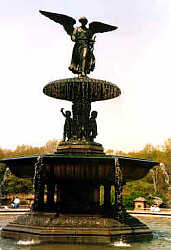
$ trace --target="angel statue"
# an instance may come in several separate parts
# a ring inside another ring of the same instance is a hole
[[[41,14],[62,25],[67,33],[67,34],[71,36],[71,40],[76,43],[75,44],[73,50],[71,62],[69,68],[74,74],[78,74],[79,77],[84,77],[92,71],[94,70],[95,66],[95,58],[93,52],[95,40],[95,35],[93,34],[106,32],[115,30],[118,27],[106,24],[99,22],[92,22],[90,23],[88,29],[86,26],[88,22],[87,18],[85,17],[80,17],[79,20],[80,24],[81,22],[81,26],[79,27],[74,28],[75,23],[76,25],[76,20],[71,17],[61,14],[54,13],[42,11],[40,10]]]

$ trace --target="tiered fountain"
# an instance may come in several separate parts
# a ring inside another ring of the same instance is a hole
[[[2,229],[2,236],[7,238],[20,239],[37,239],[41,241],[72,243],[107,243],[111,242],[116,238],[124,237],[130,239],[137,239],[146,237],[151,238],[152,234],[150,229],[140,221],[130,216],[125,210],[122,204],[122,190],[127,181],[137,180],[145,176],[152,167],[159,164],[153,161],[117,156],[109,156],[105,155],[102,145],[94,141],[97,135],[96,111],[91,111],[91,103],[97,101],[110,99],[118,97],[121,93],[120,89],[114,84],[103,80],[88,78],[87,74],[94,70],[95,60],[93,53],[93,46],[95,41],[93,37],[95,33],[111,31],[116,29],[116,27],[98,22],[93,22],[86,29],[87,19],[84,17],[80,18],[81,26],[74,29],[73,26],[76,22],[73,18],[63,15],[41,11],[42,14],[63,25],[65,29],[75,43],[71,64],[69,68],[72,72],[78,74],[78,77],[54,81],[46,85],[43,90],[44,94],[54,98],[70,101],[72,102],[72,112],[61,109],[62,113],[65,117],[63,140],[57,147],[57,151],[53,154],[34,156],[36,155],[4,159],[3,161],[17,177],[28,178],[32,178],[34,183],[34,202],[31,212],[21,216],[15,221],[9,224]],[[111,187],[113,184],[115,188],[115,204],[111,205]],[[104,204],[100,205],[100,186],[104,186]],[[45,189],[47,192],[47,201],[44,200]]]

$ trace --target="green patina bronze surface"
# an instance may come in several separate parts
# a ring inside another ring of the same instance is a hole
[[[95,66],[95,58],[93,52],[95,39],[94,34],[115,30],[117,27],[98,22],[92,22],[86,28],[87,20],[85,17],[79,19],[81,26],[74,28],[76,20],[68,16],[50,12],[40,11],[40,13],[62,25],[75,44],[73,50],[72,59],[69,68],[74,74],[78,74],[78,78],[70,78],[58,80],[49,83],[44,87],[43,92],[50,97],[70,101],[72,102],[72,111],[61,108],[61,112],[65,119],[63,135],[63,139],[59,144],[54,154],[25,156],[5,159],[1,161],[9,167],[12,173],[18,177],[29,178],[33,179],[34,189],[34,202],[32,206],[31,212],[19,218],[2,229],[2,237],[27,240],[37,239],[41,241],[68,243],[110,243],[117,237],[123,237],[135,239],[140,238],[144,240],[144,237],[152,238],[152,233],[150,229],[138,220],[128,215],[122,203],[122,194],[123,186],[129,181],[137,180],[144,177],[154,165],[158,165],[157,162],[141,159],[130,158],[121,156],[111,156],[105,155],[102,145],[94,141],[98,134],[98,129],[96,120],[98,115],[97,111],[91,109],[91,102],[106,100],[118,97],[122,93],[116,85],[106,81],[90,78],[89,79],[86,75],[93,71]],[[115,200],[114,204],[111,203],[111,186],[115,186]],[[104,201],[101,205],[100,198],[100,190],[103,185],[104,192]]]
[[[42,158],[45,165],[49,166],[52,168],[56,168],[56,171],[59,172],[55,178],[62,179],[68,179],[76,178],[87,179],[108,179],[113,182],[113,177],[112,173],[113,169],[112,167],[116,158],[118,160],[121,167],[124,181],[130,181],[137,180],[144,177],[152,167],[158,165],[158,162],[142,159],[132,158],[120,156],[113,156],[92,154],[88,155],[84,154],[68,154],[53,154],[45,155],[37,156],[39,155],[31,156],[27,156],[12,158],[5,159],[0,161],[4,163],[9,167],[13,174],[21,178],[34,178],[34,170],[38,157]],[[79,168],[78,173],[74,172],[74,168]],[[81,175],[81,169],[84,169],[83,173],[85,174]],[[57,170],[59,168],[64,170]]]
[[[43,92],[47,95],[54,98],[59,99],[71,101],[73,102],[77,98],[81,99],[86,99],[92,102],[111,99],[117,97],[121,94],[121,90],[114,84],[110,82],[102,80],[85,77],[83,78],[70,78],[58,80],[49,83],[44,87]]]
[[[104,100],[110,99],[118,97],[121,93],[120,89],[116,85],[106,81],[85,77],[83,78],[73,78],[58,80],[51,82],[45,86],[43,90],[44,94],[54,98],[67,100],[72,102],[72,112],[68,110],[64,112],[64,110],[62,107],[61,111],[63,115],[66,119],[65,120],[63,137],[63,141],[69,141],[70,144],[75,144],[81,141],[86,143],[89,142],[94,142],[94,140],[98,134],[96,119],[98,114],[94,109],[91,113],[91,102],[99,101]]]
[[[94,70],[95,66],[95,57],[93,53],[95,40],[95,36],[93,36],[97,33],[102,33],[112,31],[116,29],[117,29],[117,27],[106,24],[99,22],[94,22],[90,23],[88,29],[86,26],[88,22],[88,21],[86,17],[80,17],[79,21],[82,25],[79,27],[74,28],[75,23],[76,25],[76,20],[71,17],[65,15],[43,11],[40,11],[41,14],[49,18],[57,23],[61,24],[64,28],[68,35],[70,35],[71,39],[75,44],[73,50],[71,62],[69,68],[74,74],[78,74],[79,77],[83,77],[90,73],[90,72]]]

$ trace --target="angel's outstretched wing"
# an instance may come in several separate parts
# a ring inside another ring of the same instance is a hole
[[[93,34],[97,33],[101,33],[105,32],[112,31],[118,28],[119,27],[113,26],[99,22],[93,22],[89,24],[89,28],[92,32]]]
[[[73,27],[76,22],[76,20],[69,16],[61,14],[54,13],[43,11],[40,10],[39,12],[43,15],[49,18],[57,23],[62,24],[64,28],[67,33],[67,34],[71,35],[74,29],[74,27]]]

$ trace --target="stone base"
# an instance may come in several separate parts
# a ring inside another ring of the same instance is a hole
[[[90,142],[74,140],[73,141],[63,142],[59,143],[56,153],[69,153],[86,154],[104,154],[104,151],[102,145],[99,143],[94,142]]]
[[[37,240],[41,242],[71,243],[98,244],[108,244],[120,239],[127,241],[127,242],[146,239],[151,240],[152,238],[152,233],[150,229],[136,218],[129,216],[128,220],[125,224],[121,224],[121,223],[112,218],[106,218],[99,215],[74,215],[56,215],[56,213],[42,213],[30,213],[23,216],[18,217],[16,221],[10,223],[2,229],[1,237],[8,238],[19,240]]]

